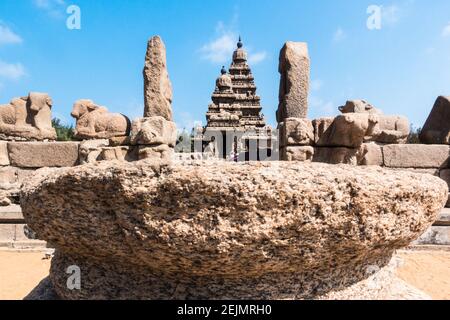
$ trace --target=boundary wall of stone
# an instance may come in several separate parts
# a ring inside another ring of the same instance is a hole
[[[0,247],[31,246],[43,244],[39,242],[29,242],[28,237],[24,236],[25,223],[21,214],[18,195],[21,184],[36,170],[43,167],[72,167],[82,163],[100,160],[136,160],[132,147],[106,140],[91,140],[80,142],[14,142],[0,141],[0,191],[12,202],[0,208]],[[286,147],[281,151],[288,154],[290,161],[306,161],[323,162],[331,164],[376,165],[396,170],[410,170],[415,172],[432,174],[441,178],[450,185],[450,146],[442,145],[398,144],[390,145],[381,145],[374,143],[366,143],[359,148],[323,147],[302,146]],[[416,244],[429,244],[450,245],[450,194],[446,209],[444,210],[436,223],[422,238],[418,240]]]

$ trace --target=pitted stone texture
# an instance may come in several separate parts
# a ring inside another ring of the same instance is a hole
[[[79,151],[79,142],[8,142],[8,148],[11,164],[11,165],[23,168],[61,167],[70,167],[75,165],[78,163]]]
[[[139,146],[138,149],[138,159],[140,160],[151,159],[158,159],[162,160],[166,162],[169,161],[169,162],[173,160],[174,156],[174,149],[166,145],[160,145],[158,146]]]
[[[63,169],[42,169],[22,187],[21,202],[25,219],[40,239],[48,240],[60,253],[53,262],[52,279],[59,295],[64,298],[180,298],[186,289],[188,298],[242,298],[258,296],[262,298],[295,298],[320,296],[334,290],[340,290],[366,278],[368,265],[383,267],[388,263],[394,251],[408,245],[422,234],[436,219],[447,199],[448,189],[445,182],[433,176],[368,167],[335,166],[294,162],[240,163],[216,162],[187,162],[160,167],[157,161],[140,161],[132,163],[108,162]],[[74,261],[90,270],[84,279],[85,291],[67,292],[62,287],[62,276],[67,282],[64,266]],[[284,293],[279,283],[287,284]]]
[[[410,133],[410,123],[407,117],[399,116],[392,116],[378,115],[378,123],[375,127],[374,132],[372,137],[365,141],[372,141],[380,143],[389,144],[403,144],[407,142],[408,137]]]
[[[144,117],[149,117],[160,116],[171,122],[172,120],[172,109],[171,105],[172,101],[172,87],[167,69],[166,56],[166,49],[163,42],[159,36],[153,36],[148,42],[147,51],[145,59],[145,64],[143,72],[144,78],[144,100],[145,102]]]
[[[318,147],[314,148],[314,154],[313,161],[330,164],[340,164],[372,166],[383,166],[383,158],[381,146],[373,143],[365,143],[359,148],[354,148],[336,147],[332,148],[324,147]]]
[[[100,159],[104,161],[116,161],[114,160],[122,161],[126,161],[130,162],[139,160],[138,159],[138,147],[132,146],[121,146],[117,147],[108,147],[102,148]]]
[[[109,139],[98,139],[96,140],[86,140],[81,142],[79,148],[79,160],[80,164],[90,163],[94,163],[100,160],[100,157],[103,147],[109,147]]]
[[[314,153],[315,151],[313,147],[309,146],[294,146],[292,147],[285,147],[281,149],[281,160],[286,161],[312,161],[313,159]]]
[[[314,136],[315,134],[314,140],[316,144],[323,138],[321,137],[328,135],[329,133],[328,131],[335,119],[334,117],[323,117],[325,118],[321,118],[313,120],[312,122],[314,129]]]
[[[156,117],[144,118],[140,118],[133,121],[130,142],[133,145],[146,145],[153,146],[163,144],[173,147],[175,146],[177,139],[177,132],[176,125],[173,121],[168,121],[162,117],[158,116]]]
[[[450,144],[450,97],[439,96],[441,97],[438,97],[428,118],[419,136],[421,142],[427,144]]]
[[[309,89],[310,67],[310,62],[307,44],[302,42],[286,42],[280,53],[279,62],[279,72],[281,76],[279,94],[279,105],[277,113],[277,120],[279,123],[288,118],[307,118],[308,110],[308,97]]]
[[[7,142],[5,141],[0,141],[0,166],[9,166],[10,164],[9,156],[8,155]]]
[[[448,167],[448,161],[450,154],[450,148],[446,145],[430,145],[408,144],[403,145],[389,145],[383,146],[384,164],[386,167],[399,168],[444,168]]]
[[[279,124],[280,136],[280,147],[293,146],[311,146],[314,142],[314,129],[311,120],[298,118],[288,118],[283,122]]]

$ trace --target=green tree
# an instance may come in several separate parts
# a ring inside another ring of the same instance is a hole
[[[419,137],[420,133],[422,129],[423,128],[416,128],[412,125],[411,124],[411,129],[410,133],[408,137],[407,143],[410,144],[419,144],[421,143]]]
[[[71,124],[70,126],[62,124],[61,120],[57,118],[53,118],[55,119],[52,119],[52,124],[56,131],[57,135],[57,141],[70,141],[74,140],[73,135],[74,137],[74,132],[73,127]]]

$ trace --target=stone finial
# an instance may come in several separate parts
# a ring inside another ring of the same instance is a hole
[[[9,104],[4,105],[0,105],[0,138],[8,140],[56,140],[57,136],[55,130],[52,126],[51,119],[52,98],[46,93],[40,93],[32,92],[26,97],[13,99]]]
[[[279,95],[279,105],[277,113],[277,121],[282,123],[284,119],[291,118],[306,118],[308,110],[308,97],[310,73],[310,61],[308,51],[307,43],[301,42],[286,42],[280,53],[279,64],[279,71],[281,75]]]
[[[148,42],[148,44],[143,73],[144,77],[144,103],[145,101],[144,117],[162,116],[169,121],[173,121],[171,104],[172,102],[172,87],[167,70],[165,45],[159,36],[153,36]]]
[[[79,139],[107,139],[115,137],[126,136],[130,134],[131,122],[127,117],[121,114],[108,112],[107,108],[96,105],[92,100],[82,99],[75,102],[71,114],[76,120],[75,137]]]

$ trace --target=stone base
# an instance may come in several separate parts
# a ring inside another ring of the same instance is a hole
[[[175,276],[166,276],[130,266],[126,267],[113,264],[105,264],[93,263],[83,258],[75,259],[58,253],[53,257],[50,277],[51,283],[46,278],[26,299],[32,300],[62,299],[75,300],[169,300],[263,300],[299,300],[308,299],[331,300],[387,300],[430,299],[430,297],[397,278],[394,273],[397,263],[396,257],[387,266],[379,268],[375,265],[367,265],[361,270],[356,269],[352,277],[342,275],[342,270],[335,270],[330,268],[328,276],[309,273],[303,274],[273,274],[256,278],[223,278],[218,275],[210,277],[182,278]],[[74,265],[79,266],[81,271],[81,290],[69,290],[66,285],[69,276],[66,272],[68,267]]]

